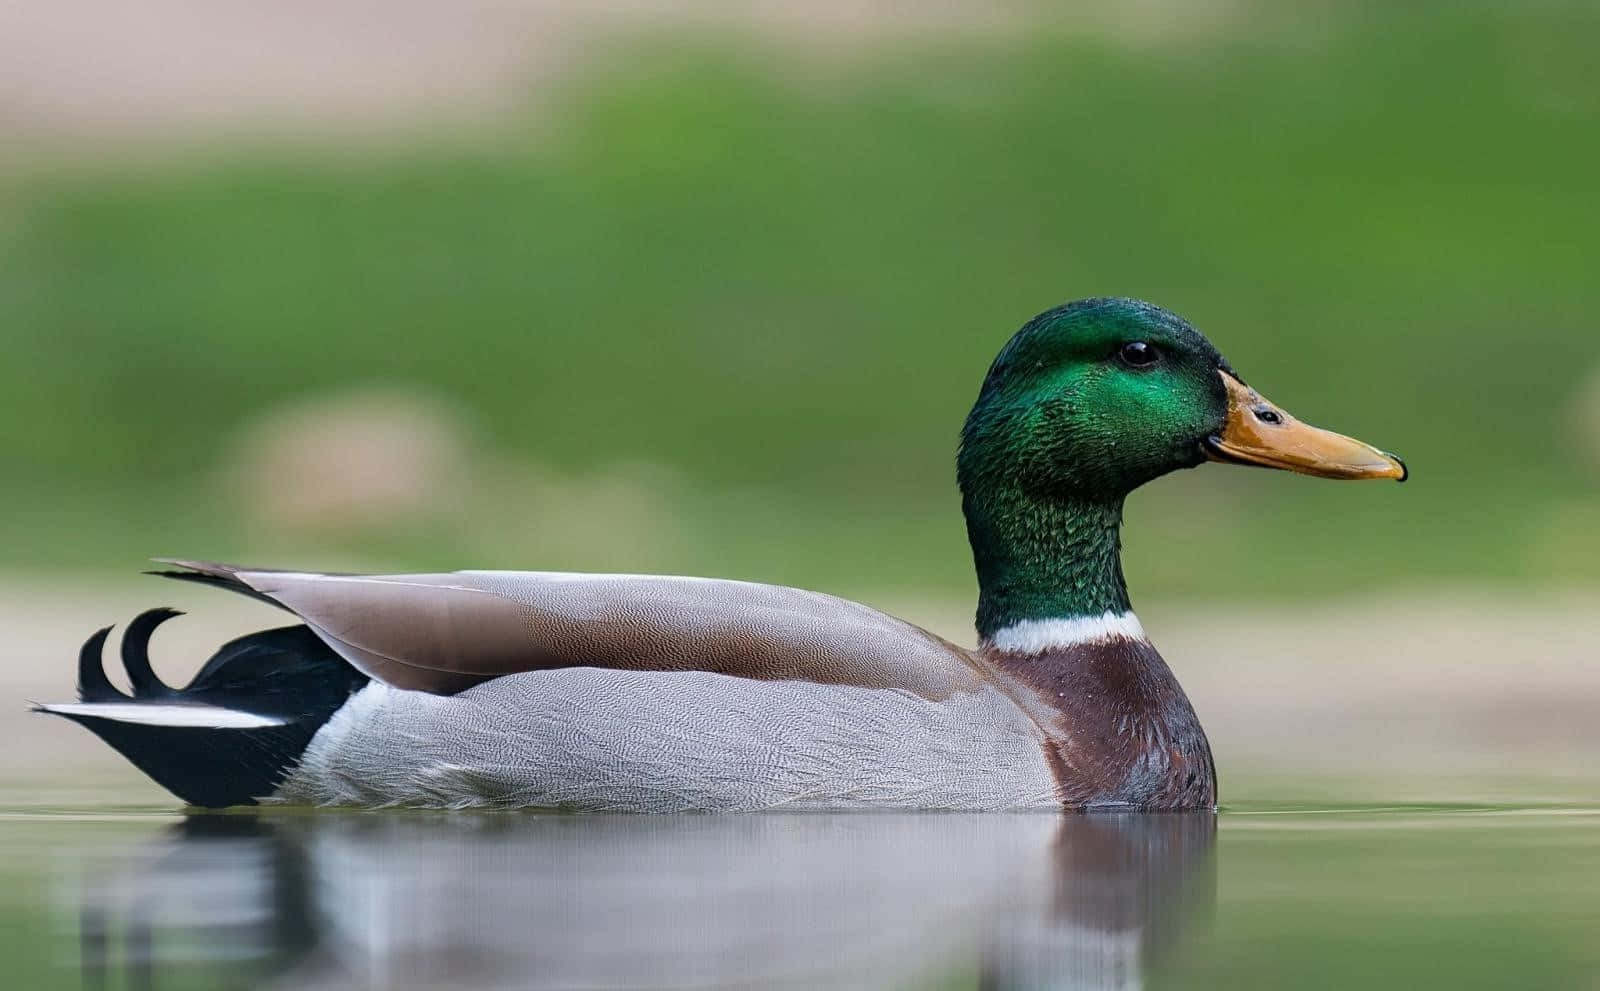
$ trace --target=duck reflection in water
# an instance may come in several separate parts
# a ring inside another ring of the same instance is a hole
[[[283,987],[811,987],[958,986],[975,968],[983,988],[1131,988],[1162,967],[1196,922],[1207,918],[1215,898],[1215,817],[1209,814],[1011,815],[914,814],[640,817],[500,815],[263,815],[192,816],[147,847],[119,851],[116,863],[89,863],[80,904],[82,959],[88,986],[118,983],[111,964],[127,969],[129,986]]]

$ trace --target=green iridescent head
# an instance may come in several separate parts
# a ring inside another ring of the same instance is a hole
[[[962,488],[1005,480],[1041,495],[1073,494],[1102,498],[1117,497],[1169,471],[1203,463],[1205,438],[1222,433],[1228,411],[1228,394],[1219,372],[1233,373],[1216,349],[1181,317],[1148,303],[1124,298],[1096,298],[1069,303],[1036,316],[1011,339],[992,364],[964,430],[959,465]]]
[[[1330,478],[1406,478],[1405,466],[1396,458],[1360,442],[1301,423],[1245,385],[1213,345],[1181,317],[1151,304],[1127,298],[1093,298],[1070,303],[1039,314],[1012,337],[992,364],[963,431],[957,470],[982,593],[978,624],[985,635],[998,625],[1023,619],[1096,614],[1128,608],[1118,557],[1118,531],[1124,497],[1133,489],[1164,474],[1211,460],[1283,469]]]

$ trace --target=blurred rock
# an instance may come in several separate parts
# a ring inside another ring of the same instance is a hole
[[[481,566],[636,571],[669,566],[692,527],[683,510],[697,499],[695,486],[672,467],[645,460],[612,460],[583,470],[553,465],[496,448],[481,437],[465,409],[448,398],[419,387],[389,386],[342,390],[290,401],[265,411],[242,427],[218,473],[243,525],[269,542],[304,536],[317,549],[361,547],[366,540],[442,541],[462,549],[463,559]]]
[[[646,460],[613,461],[586,472],[572,472],[524,459],[505,459],[488,466],[472,513],[475,519],[492,521],[474,528],[468,540],[479,548],[475,553],[501,567],[637,572],[671,567],[695,528],[683,511],[699,494],[690,481],[671,466]]]
[[[473,431],[463,410],[446,398],[416,387],[358,387],[289,402],[266,411],[243,427],[221,472],[249,520],[277,531],[372,530],[425,518],[459,514],[469,503],[474,486]]]

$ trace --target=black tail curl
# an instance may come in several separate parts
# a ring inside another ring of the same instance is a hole
[[[174,688],[159,679],[151,664],[147,647],[153,632],[180,612],[159,607],[140,614],[128,624],[121,643],[121,658],[133,694],[121,692],[104,672],[102,653],[111,628],[99,629],[84,644],[79,654],[78,691],[80,702],[127,705],[208,706],[281,720],[281,724],[246,728],[130,722],[112,715],[49,709],[88,728],[160,784],[191,805],[210,807],[250,804],[267,795],[300,760],[313,735],[368,679],[336,654],[303,624],[262,631],[225,643],[184,688]]]

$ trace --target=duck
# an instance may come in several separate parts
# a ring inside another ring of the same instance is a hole
[[[862,604],[813,591],[742,581],[692,577],[487,570],[407,574],[337,574],[160,558],[157,575],[241,593],[293,614],[295,622],[226,642],[181,689],[162,682],[149,662],[149,638],[176,610],[150,609],[127,624],[119,646],[129,691],[111,683],[102,656],[111,626],[93,633],[78,654],[78,699],[34,708],[84,726],[183,802],[200,808],[242,805],[532,809],[642,813],[790,810],[1216,810],[1217,774],[1209,743],[1190,701],[1133,612],[1119,554],[1124,502],[1131,491],[1172,472],[1221,462],[1344,480],[1408,478],[1404,461],[1364,442],[1304,423],[1258,393],[1187,320],[1150,302],[1100,296],[1053,307],[1023,324],[992,360],[961,433],[955,470],[979,589],[973,649]]]

